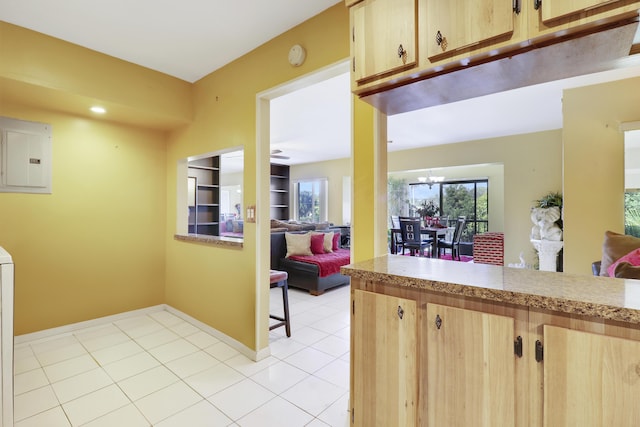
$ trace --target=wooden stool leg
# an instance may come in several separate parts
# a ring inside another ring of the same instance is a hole
[[[284,317],[272,314],[269,314],[269,318],[280,321],[270,326],[269,331],[282,326],[285,326],[286,333],[287,337],[291,337],[290,318],[290,314],[288,300],[288,283],[287,276],[285,275],[278,278],[285,277],[279,281],[274,281],[270,283],[270,287],[277,287],[282,289],[283,301]]]
[[[290,319],[288,299],[288,280],[284,279],[282,289],[283,295],[283,299],[285,328],[287,337],[291,337],[290,324]]]

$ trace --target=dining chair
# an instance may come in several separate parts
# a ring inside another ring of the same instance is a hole
[[[411,216],[399,216],[399,221],[408,220],[420,221],[421,227],[426,225],[423,222],[421,217]],[[422,241],[425,242],[429,243],[433,243],[433,239],[430,237],[425,238],[424,236],[426,235],[422,234]]]
[[[392,215],[391,218],[392,228],[395,229],[400,230],[400,221],[405,220],[420,220],[420,217],[400,216]],[[402,237],[401,232],[396,232],[395,240],[396,244],[395,252],[393,252],[397,254],[401,249],[403,255],[405,254],[404,249],[402,245]]]
[[[466,216],[459,216],[456,222],[455,228],[453,234],[452,240],[440,239],[438,241],[438,256],[440,256],[441,250],[444,254],[447,249],[451,249],[452,259],[460,260],[460,241],[461,237],[466,221]]]
[[[431,248],[432,242],[428,240],[423,240],[421,234],[421,223],[420,219],[400,219],[400,227],[402,238],[403,255],[405,253],[405,249],[409,249],[412,257],[417,253],[421,256],[424,255],[424,249]]]
[[[395,242],[395,248],[390,248],[392,249],[391,253],[397,254],[402,248],[402,240],[401,233],[395,230],[400,230],[400,217],[396,215],[391,215],[391,231],[394,235],[391,240],[390,244],[394,244],[392,243]]]

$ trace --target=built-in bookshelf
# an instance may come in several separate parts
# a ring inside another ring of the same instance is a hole
[[[219,235],[220,226],[219,222],[220,218],[220,183],[219,179],[220,171],[220,156],[214,156],[195,160],[188,162],[188,175],[190,179],[196,178],[193,184],[195,191],[195,199],[193,204],[189,208],[189,219],[188,232],[196,234],[211,235],[215,236]]]
[[[289,166],[271,163],[270,168],[270,211],[271,219],[288,220],[290,217],[289,205],[290,201],[289,193],[290,187],[290,183]]]

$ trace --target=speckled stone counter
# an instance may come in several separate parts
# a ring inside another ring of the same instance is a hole
[[[629,280],[587,276],[519,269],[481,264],[454,262],[436,259],[392,255],[388,255],[342,267],[341,273],[355,278],[380,282],[390,286],[409,287],[434,291],[446,294],[459,295],[572,314],[576,314],[617,321],[640,324],[640,280]]]
[[[222,246],[232,248],[243,248],[243,240],[241,239],[225,237],[214,236],[197,234],[175,234],[173,239],[189,242],[193,242],[200,243],[217,246]]]

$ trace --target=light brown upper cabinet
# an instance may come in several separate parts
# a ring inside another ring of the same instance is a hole
[[[509,40],[514,31],[515,19],[521,9],[514,10],[514,6],[510,1],[500,0],[422,0],[419,7],[421,35],[424,39],[428,58],[433,61],[442,56],[491,40],[505,39]]]
[[[542,21],[546,23],[556,19],[575,15],[607,5],[629,3],[628,1],[620,0],[554,0],[552,1],[542,1],[534,2],[534,5],[541,9]]]
[[[352,80],[358,84],[414,67],[417,61],[416,40],[416,0],[364,0],[350,8],[351,31]]]
[[[543,47],[628,24],[637,19],[640,0],[345,0],[350,10],[352,71],[351,91],[361,96],[368,102],[385,112],[398,113],[393,97],[419,108],[425,107],[416,99],[402,87],[447,73],[528,52],[537,47]],[[621,45],[627,44],[627,40],[620,40]]]
[[[527,7],[531,8],[529,23],[529,33],[532,38],[548,35],[568,35],[583,30],[589,30],[596,27],[626,20],[638,15],[638,10],[640,6],[640,1],[634,0],[533,0],[531,3],[527,2]]]

